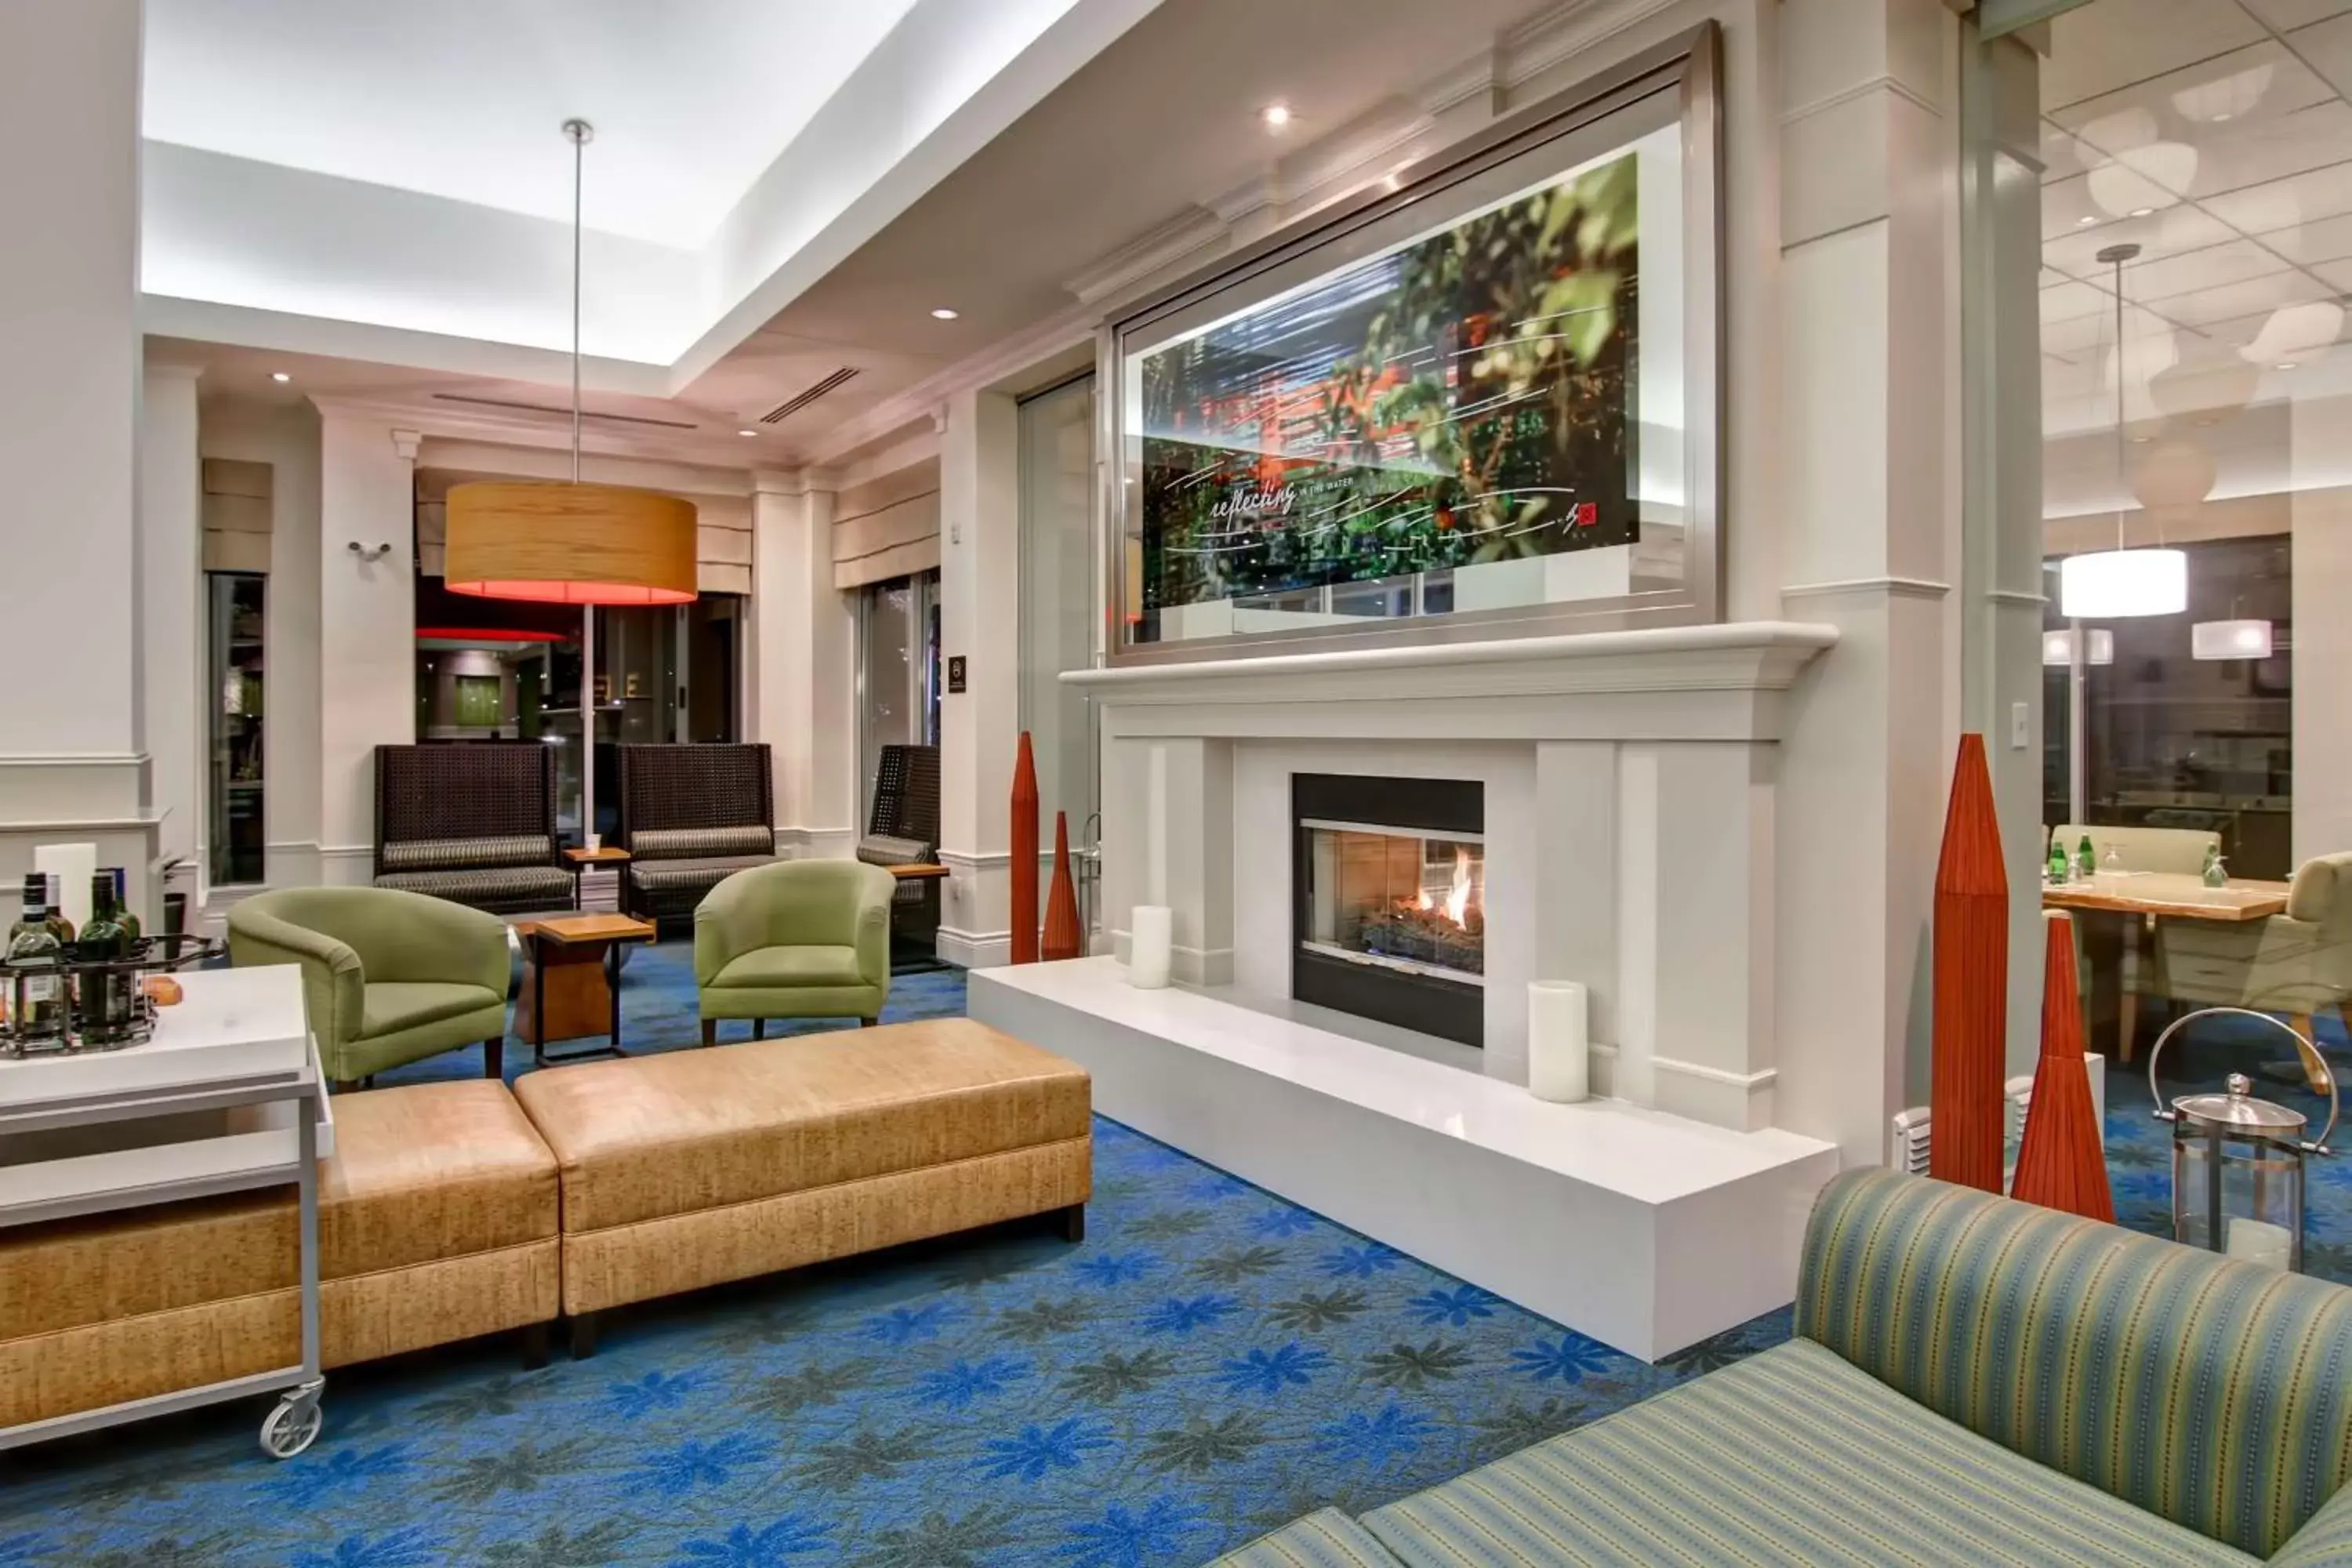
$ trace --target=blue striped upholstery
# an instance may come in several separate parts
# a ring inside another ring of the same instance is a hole
[[[1823,1192],[1808,1226],[1795,1331],[1919,1404],[2022,1456],[2187,1528],[2262,1556],[2276,1551],[2352,1474],[2352,1289],[2273,1271],[1968,1189],[1875,1170],[1845,1174]]]
[[[1324,1509],[1218,1559],[1208,1568],[1398,1568],[1396,1560],[1360,1525],[1335,1509]]]
[[[1796,1340],[1609,1417],[1365,1515],[1364,1522],[1408,1568],[1533,1568],[1556,1564],[1735,1564],[1799,1568],[1917,1563],[2129,1566],[2247,1564],[2251,1558],[2047,1469],[1928,1413],[1817,1344]]]

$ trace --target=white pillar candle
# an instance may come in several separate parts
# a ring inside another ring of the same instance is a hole
[[[94,843],[60,843],[37,846],[35,849],[35,869],[53,878],[60,912],[78,931],[88,924],[92,912],[91,895],[93,876],[98,868],[98,846]]]
[[[1170,983],[1172,960],[1172,909],[1163,905],[1137,905],[1131,910],[1129,981],[1134,987],[1145,989],[1165,988]]]
[[[1530,1092],[1538,1099],[1559,1102],[1577,1102],[1588,1098],[1588,990],[1582,984],[1570,981],[1535,981],[1528,984],[1528,1052]]]

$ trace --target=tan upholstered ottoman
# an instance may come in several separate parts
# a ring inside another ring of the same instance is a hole
[[[593,1350],[593,1314],[604,1309],[1026,1215],[1060,1212],[1072,1240],[1082,1235],[1084,1205],[1091,1191],[1090,1079],[1079,1067],[974,1022],[951,1019],[676,1052],[536,1072],[519,1080],[516,1095],[559,1161],[562,1190],[562,1297],[577,1355]]]
[[[321,1360],[327,1368],[509,1329],[534,1330],[531,1353],[543,1355],[544,1328],[558,1313],[558,1193],[555,1161],[501,1083],[469,1079],[335,1096],[337,1156],[321,1163],[320,1226]],[[0,1426],[9,1426],[283,1367],[300,1360],[296,1207],[290,1190],[181,1204],[0,1232]]]

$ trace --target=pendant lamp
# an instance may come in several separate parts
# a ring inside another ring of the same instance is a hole
[[[2184,552],[2160,547],[2131,549],[2125,541],[2125,510],[2118,499],[2116,550],[2071,555],[2061,563],[2061,615],[2069,619],[2104,619],[2180,613],[2187,605],[2187,561]],[[2114,268],[2116,359],[2116,478],[2119,490],[2127,488],[2125,470],[2126,414],[2123,266],[2142,252],[2137,244],[2120,244],[2099,251],[2096,260]]]
[[[452,592],[483,597],[583,605],[581,712],[583,727],[581,827],[584,840],[594,832],[594,616],[596,605],[673,605],[695,600],[698,590],[697,510],[691,501],[659,492],[581,482],[581,340],[582,201],[584,148],[594,133],[585,120],[572,119],[561,128],[574,148],[571,482],[468,482],[446,491],[446,585]]]

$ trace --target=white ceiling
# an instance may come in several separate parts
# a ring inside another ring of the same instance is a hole
[[[397,5],[313,0],[146,0],[144,134],[151,140],[569,223],[572,152],[558,127],[575,114],[596,123],[583,205],[589,227],[677,247],[700,246],[768,166],[906,13],[914,0],[403,0]]]

